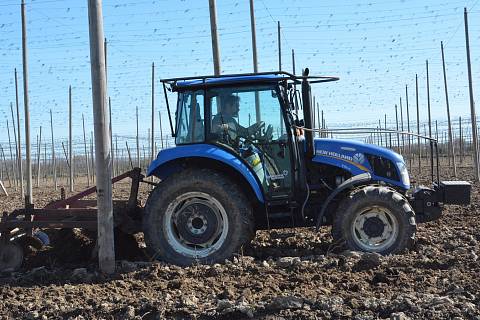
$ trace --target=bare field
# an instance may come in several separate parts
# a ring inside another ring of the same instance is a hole
[[[118,255],[118,273],[111,276],[101,275],[96,268],[96,261],[91,258],[95,240],[93,235],[77,230],[73,232],[50,232],[54,247],[49,250],[30,253],[21,272],[2,275],[0,279],[0,319],[165,319],[344,319],[411,318],[434,319],[480,319],[480,265],[479,196],[477,183],[472,188],[472,205],[465,207],[449,206],[440,220],[418,226],[416,244],[410,252],[400,255],[382,257],[374,254],[361,254],[354,252],[338,253],[333,246],[329,228],[325,227],[318,232],[310,228],[275,230],[258,232],[251,246],[228,262],[211,266],[199,265],[185,268],[149,261],[135,242],[123,238]],[[41,207],[53,199],[58,199],[61,193],[48,186],[34,191],[36,207]],[[0,198],[0,211],[9,211],[22,206],[22,200],[18,197]],[[129,190],[127,182],[114,188],[115,197],[127,196]],[[459,179],[472,180],[471,169],[460,168]],[[420,175],[413,170],[412,175],[420,181],[428,180],[427,167]],[[145,200],[149,189],[142,188],[141,200]]]

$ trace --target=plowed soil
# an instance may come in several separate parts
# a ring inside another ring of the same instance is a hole
[[[143,253],[141,236],[137,237],[138,243],[124,237],[117,253],[117,273],[110,276],[99,273],[92,251],[95,245],[95,235],[80,230],[66,231],[49,231],[53,248],[29,253],[21,271],[0,275],[0,319],[241,319],[245,318],[266,319],[480,319],[480,262],[478,258],[480,246],[479,184],[474,184],[472,190],[472,204],[466,207],[448,206],[440,220],[418,225],[415,247],[408,253],[386,257],[352,252],[339,252],[332,243],[330,228],[324,227],[318,232],[308,228],[259,231],[251,246],[229,261],[211,266],[200,265],[184,268],[157,262],[150,262]],[[35,201],[37,208],[60,196],[51,186],[35,190]],[[0,199],[0,211],[9,211],[22,206],[20,196]],[[115,198],[128,195],[128,184],[115,187]],[[465,180],[474,180],[470,169],[459,169],[459,178]],[[412,175],[420,181],[428,182],[427,175],[413,171]],[[142,189],[143,202],[148,194],[148,189]]]

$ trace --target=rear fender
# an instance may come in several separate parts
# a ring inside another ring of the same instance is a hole
[[[216,146],[207,144],[196,144],[192,145],[185,145],[163,150],[158,153],[157,157],[150,165],[147,171],[147,176],[153,175],[163,180],[170,175],[182,169],[181,164],[188,160],[197,165],[208,164],[211,162],[212,166],[216,164],[220,163],[242,176],[250,187],[258,200],[262,205],[265,201],[262,189],[257,177],[248,166],[243,161],[233,154]]]

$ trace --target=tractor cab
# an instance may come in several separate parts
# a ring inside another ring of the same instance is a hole
[[[304,114],[298,115],[300,95],[297,96],[296,85],[302,85],[302,77],[297,77],[285,72],[210,77],[167,79],[162,81],[168,90],[178,93],[177,108],[171,131],[177,147],[195,144],[207,144],[217,147],[234,156],[247,166],[257,181],[265,200],[272,203],[289,203],[293,201],[302,201],[305,197],[305,167],[304,162],[305,135],[296,128],[301,123],[299,118],[304,118]],[[334,77],[314,77],[314,81],[333,81],[338,79]],[[304,105],[303,110],[308,110]]]
[[[288,132],[290,125],[283,116],[281,96],[277,82],[258,85],[237,85],[229,87],[213,87],[202,90],[185,90],[179,92],[179,109],[177,113],[177,131],[175,139],[177,146],[195,143],[205,143],[217,146],[233,154],[243,161],[252,171],[262,188],[265,195],[269,198],[281,198],[290,196],[292,185],[290,176],[291,170],[291,149]]]

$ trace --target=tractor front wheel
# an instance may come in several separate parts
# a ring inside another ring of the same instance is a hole
[[[240,249],[240,247],[253,238],[254,232],[254,226],[251,206],[248,200],[238,186],[220,173],[205,169],[189,169],[173,175],[164,180],[150,195],[145,206],[145,214],[143,222],[146,246],[152,257],[171,263],[183,266],[190,265],[196,262],[203,263],[211,263],[222,262]]]
[[[339,205],[332,227],[332,234],[335,242],[343,245],[351,250],[369,252],[376,252],[380,254],[393,254],[405,251],[413,245],[416,229],[415,216],[412,208],[404,196],[393,189],[385,186],[367,186],[352,191]]]

